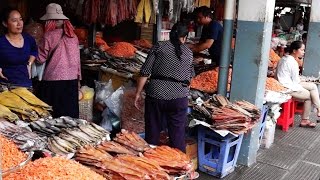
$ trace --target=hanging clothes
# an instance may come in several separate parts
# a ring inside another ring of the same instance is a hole
[[[137,14],[135,18],[135,22],[140,23],[144,23],[142,22],[149,23],[151,16],[152,10],[151,5],[151,1],[149,0],[141,0],[137,8]]]
[[[210,8],[211,0],[196,0],[195,5],[197,7],[206,6]]]

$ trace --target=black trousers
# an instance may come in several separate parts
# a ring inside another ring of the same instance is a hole
[[[185,138],[185,126],[187,119],[187,113],[188,101],[187,97],[171,100],[161,100],[149,97],[147,97],[145,101],[145,136],[146,140],[149,144],[158,145],[160,137],[160,133],[162,129],[163,120],[165,120],[167,125],[168,131],[171,147],[177,148],[184,152],[186,151]]]
[[[75,118],[79,118],[79,103],[78,99],[79,95],[78,88],[78,80],[61,80],[57,81],[42,81],[37,83],[39,83],[36,90],[36,95],[42,100],[54,108],[52,114],[53,118],[57,118],[63,116],[69,116]]]

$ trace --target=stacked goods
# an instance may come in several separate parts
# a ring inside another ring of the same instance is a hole
[[[122,104],[124,105],[123,106],[121,112],[121,127],[130,131],[132,131],[136,133],[140,133],[145,132],[144,127],[145,126],[144,121],[144,101],[141,101],[141,107],[142,111],[137,111],[137,109],[133,106],[131,105],[134,103],[135,97],[135,89],[131,89],[129,90],[125,90],[123,96],[123,102],[127,102]]]
[[[280,82],[273,78],[268,77],[266,81],[265,89],[268,90],[272,91],[281,92],[286,91],[286,88],[280,84]]]
[[[100,22],[103,24],[108,24],[106,25],[114,26],[119,23],[127,19],[130,19],[134,17],[136,13],[137,5],[137,0],[129,0],[131,1],[125,0],[104,0],[106,1],[102,1]],[[87,7],[88,10],[91,7]],[[88,1],[90,0],[85,0]]]
[[[219,70],[218,68],[214,68],[216,69],[204,72],[201,73],[192,79],[191,82],[190,87],[207,93],[213,93],[217,91],[218,81]],[[228,91],[230,90],[230,86],[232,71],[233,70],[229,69],[228,82]]]
[[[158,147],[146,150],[143,155],[149,160],[147,161],[151,161],[157,162],[160,166],[160,167],[164,169],[170,174],[184,174],[190,171],[192,167],[191,166],[189,157],[184,153],[177,149],[171,148],[167,146],[158,146]]]
[[[278,66],[277,65],[281,58],[280,57],[272,48],[269,53],[269,59],[271,63],[269,65],[270,68],[274,69]]]
[[[98,144],[97,149],[105,151],[109,153],[124,154],[133,155],[137,155],[137,153],[123,146],[116,142],[112,141],[106,141],[102,142],[99,146]]]
[[[7,109],[2,107],[0,110],[2,110],[2,117],[6,118],[11,121],[16,120],[18,119],[7,110],[9,109],[10,110],[20,115],[23,120],[29,120],[34,121],[41,117],[45,118],[50,116],[50,115],[49,111],[53,109],[48,105],[40,100],[38,98],[25,88],[17,88],[10,91],[5,91],[1,93],[0,94],[0,104],[7,107]]]
[[[130,180],[139,179],[152,179],[156,180],[161,179],[165,180],[170,179],[169,175],[155,162],[151,161],[148,159],[131,155],[120,155],[116,157],[113,157],[109,154],[98,149],[89,146],[84,148],[83,148],[77,152],[75,159],[76,160],[88,166],[93,170],[104,176],[105,178],[110,179],[126,179]]]
[[[246,132],[254,126],[259,119],[261,115],[260,111],[257,107],[250,103],[246,101],[239,101],[232,103],[226,98],[220,95],[216,95],[207,101],[203,103],[203,106],[198,105],[193,109],[195,110],[203,115],[207,119],[211,119],[212,123],[211,127],[218,130],[228,130],[236,134],[240,134]]]
[[[6,138],[4,136],[0,135],[0,147],[1,147],[0,151],[1,169],[5,171],[18,165],[27,159],[27,155],[20,151],[16,145],[12,142]]]
[[[135,44],[137,46],[144,48],[150,49],[152,46],[152,45],[148,40],[144,39],[139,39],[141,40],[136,40],[132,43]]]
[[[129,132],[122,129],[122,133],[117,135],[117,139],[123,140],[123,144],[111,141],[109,142],[103,142],[99,145],[95,147],[91,146],[84,146],[77,151],[75,155],[75,160],[89,167],[103,176],[108,179],[126,179],[130,180],[135,179],[155,179],[153,180],[162,179],[171,179],[168,174],[175,175],[179,175],[188,173],[192,171],[191,166],[191,162],[187,155],[176,149],[171,148],[167,146],[160,146],[153,149],[141,138],[133,132]]]
[[[86,124],[78,124],[76,127],[72,128],[63,128],[59,134],[48,138],[48,149],[52,152],[61,155],[67,155],[67,154],[76,152],[77,149],[85,145],[93,144],[97,144],[102,141],[106,140],[109,133],[102,128],[98,126],[93,123],[88,123]]]
[[[110,48],[106,50],[107,54],[108,54],[114,57],[123,58],[131,58],[135,56],[135,52],[138,50],[131,44],[126,42],[119,42]]]
[[[127,130],[122,129],[120,134],[119,132],[114,139],[114,141],[115,141],[129,149],[137,152],[141,152],[145,151],[145,150],[150,148],[148,143],[138,135],[136,133],[127,131]]]
[[[10,109],[5,106],[4,106],[0,104],[0,118],[4,118],[12,122],[19,120],[19,117],[14,113],[10,111]]]
[[[11,123],[4,120],[0,120],[0,134],[10,139],[18,146],[21,151],[25,151],[40,150],[45,148],[46,146],[46,142],[36,134],[24,128],[22,128],[16,125]]]
[[[58,157],[52,158],[45,158],[39,159],[31,163],[30,163],[19,171],[15,173],[10,174],[6,177],[4,177],[4,180],[14,180],[12,179],[21,180],[26,180],[30,179],[45,180],[66,179],[71,180],[104,180],[105,178],[86,167],[74,161]]]

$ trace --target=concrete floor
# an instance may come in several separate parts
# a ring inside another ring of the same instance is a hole
[[[300,115],[296,115],[294,127],[291,127],[288,132],[284,132],[278,128],[276,130],[274,144],[268,149],[260,149],[258,152],[257,162],[250,167],[238,166],[234,172],[222,179],[225,180],[320,180],[320,125],[319,123],[315,129],[297,127],[299,126]],[[199,180],[215,180],[216,178],[207,174],[199,172],[200,174]],[[312,119],[316,119],[315,115],[312,115]]]

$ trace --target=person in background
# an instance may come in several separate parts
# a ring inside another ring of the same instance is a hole
[[[283,31],[283,29],[280,22],[280,17],[279,16],[275,16],[274,19],[273,25],[273,29],[276,33],[283,32],[282,29]]]
[[[304,33],[302,36],[302,41],[305,46],[307,42],[307,33]]]
[[[191,50],[195,53],[197,53],[207,49],[209,49],[209,53],[214,63],[215,61],[218,66],[220,63],[221,50],[222,46],[223,28],[221,24],[213,19],[213,16],[211,12],[211,9],[205,6],[203,6],[196,9],[197,21],[200,25],[203,25],[202,33],[201,35],[200,42],[191,47]]]
[[[35,59],[38,54],[38,50],[36,44],[35,39],[26,33],[23,33],[24,22],[18,10],[9,8],[4,10],[1,16],[1,23],[5,30],[5,35],[0,36],[0,82],[9,84],[14,86],[18,86],[32,88],[31,73],[31,66]]]
[[[297,26],[296,24],[296,29],[301,33],[304,29],[303,19],[301,17],[298,21]]]
[[[189,83],[194,74],[194,70],[192,65],[193,57],[193,53],[185,43],[188,33],[187,25],[180,23],[176,23],[173,27],[170,33],[170,41],[159,42],[155,45],[154,45],[141,69],[136,91],[135,102],[135,107],[139,109],[139,102],[141,99],[141,92],[147,81],[148,77],[151,77],[146,87],[145,112],[145,137],[147,142],[151,144],[158,145],[159,143],[161,127],[164,119],[167,121],[168,132],[171,146],[185,152],[185,125],[187,118],[188,99],[187,97],[189,93]]]
[[[320,117],[320,103],[318,90],[316,84],[309,82],[301,82],[299,75],[299,67],[296,59],[304,57],[304,52],[305,48],[304,44],[300,41],[295,41],[291,43],[289,50],[289,55],[283,56],[281,60],[278,63],[276,73],[276,78],[283,86],[287,88],[291,91],[290,95],[294,98],[304,102],[304,108],[302,118],[300,125],[302,127],[308,127],[312,128],[316,127],[316,123],[312,122],[309,117],[311,112],[312,104],[314,104],[317,110],[317,116]]]
[[[79,105],[78,98],[79,82],[81,78],[79,44],[78,39],[73,30],[73,27],[67,17],[63,13],[61,6],[58,4],[52,3],[46,6],[46,14],[39,19],[45,21],[45,33],[43,38],[39,45],[39,55],[37,61],[40,63],[44,63],[48,57],[49,53],[56,47],[56,49],[50,61],[47,65],[43,76],[43,80],[40,85],[38,97],[53,107],[53,117],[68,116],[75,118],[79,118]]]

